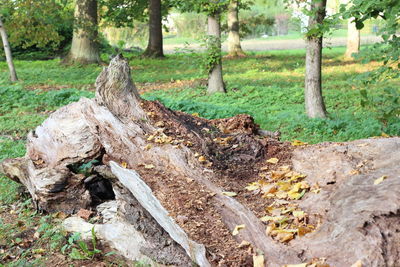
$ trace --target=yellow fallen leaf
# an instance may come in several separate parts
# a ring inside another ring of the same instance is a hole
[[[368,143],[361,143],[363,144],[359,144],[356,146],[361,147],[368,146]]]
[[[32,250],[33,253],[38,254],[43,254],[47,251],[45,249],[39,248],[40,249],[36,249]]]
[[[383,132],[381,134],[382,137],[388,138],[391,136]]]
[[[127,168],[127,163],[126,162],[122,162],[121,165],[123,168]]]
[[[303,212],[305,211],[293,211],[292,213],[294,217],[296,217],[300,219],[304,218],[305,213]]]
[[[301,178],[305,178],[306,176],[306,175],[295,172],[291,172],[289,173],[284,176],[289,177],[290,177],[290,181],[295,181]],[[290,176],[287,175],[290,174]]]
[[[271,174],[271,178],[274,180],[278,180],[284,177],[287,172],[288,171],[272,171]]]
[[[264,267],[264,256],[262,255],[253,255],[253,267]]]
[[[192,113],[191,115],[195,117],[199,117],[199,113]]]
[[[298,192],[300,189],[302,185],[302,184],[303,183],[299,182],[295,184],[294,184],[292,188],[289,192],[289,193],[294,192]]]
[[[222,196],[223,195],[231,197],[237,196],[237,193],[235,192],[222,192]]]
[[[236,225],[232,233],[233,236],[235,236],[239,234],[239,231],[245,228],[245,225],[243,224],[239,225]]]
[[[301,146],[309,144],[308,143],[297,140],[293,140],[291,144],[293,146]]]
[[[307,227],[301,226],[298,228],[298,236],[301,237],[312,231],[313,230]]]
[[[272,224],[268,225],[265,232],[267,236],[271,235],[272,231],[276,228],[275,224]]]
[[[152,169],[156,167],[152,164],[150,164],[146,165],[148,164],[144,165],[144,168],[147,169]]]
[[[155,123],[155,126],[158,127],[164,127],[165,126],[163,121],[159,121]]]
[[[374,181],[374,185],[377,185],[381,183],[386,179],[387,179],[387,176],[385,175],[383,176],[382,176]]]
[[[278,199],[286,199],[288,195],[288,193],[280,191],[275,194]]]
[[[253,191],[259,189],[260,187],[260,185],[256,182],[252,183],[249,184],[249,185],[244,188],[249,191]]]
[[[291,241],[294,238],[294,234],[289,232],[280,232],[282,233],[278,233],[277,238],[279,241],[283,243]]]
[[[144,148],[146,150],[148,150],[152,148],[152,145],[151,144],[147,144]]]
[[[284,216],[264,216],[259,219],[264,222],[273,221],[279,221],[284,219]]]
[[[358,170],[353,170],[348,173],[351,175],[356,175],[360,174],[360,171]]]
[[[238,248],[243,248],[247,247],[251,245],[250,242],[244,240],[239,244]]]
[[[356,261],[353,265],[352,263],[351,267],[362,267],[363,265],[361,260]]]
[[[198,159],[199,162],[205,162],[206,160],[207,159],[203,156],[200,156]]]
[[[295,200],[293,199],[298,199],[300,197],[300,193],[296,192],[288,192],[287,195],[289,198]]]
[[[267,185],[263,185],[261,188],[261,191],[266,194],[272,194],[276,192],[277,190],[276,186],[273,184],[265,184]]]
[[[279,186],[278,190],[281,191],[290,191],[291,187],[291,183],[286,181],[282,181],[284,182],[278,182],[277,185]]]
[[[271,158],[266,161],[267,163],[276,164],[280,161],[279,160],[278,158]]]

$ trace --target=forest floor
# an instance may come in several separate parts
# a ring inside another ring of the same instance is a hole
[[[206,83],[206,75],[201,70],[201,56],[197,54],[183,54],[169,55],[163,60],[145,60],[130,54],[124,55],[130,59],[133,79],[143,97],[150,100],[159,100],[170,108],[212,119],[232,116],[243,113],[251,114],[262,128],[273,131],[279,130],[282,134],[281,139],[287,141],[297,139],[310,143],[317,143],[327,141],[346,141],[384,135],[400,135],[400,118],[387,118],[387,111],[396,108],[394,98],[399,95],[400,81],[396,79],[364,85],[361,81],[360,75],[379,66],[375,61],[365,65],[358,61],[347,61],[343,59],[344,48],[324,49],[323,68],[323,91],[329,115],[327,120],[310,120],[304,114],[303,94],[304,74],[304,50],[291,50],[248,53],[248,57],[239,59],[225,58],[223,63],[227,94],[207,95],[205,91]],[[61,66],[58,59],[47,61],[15,61],[16,67],[21,81],[15,84],[9,84],[6,64],[0,61],[0,159],[24,156],[26,134],[37,126],[53,111],[59,107],[77,100],[81,97],[94,97],[94,81],[101,70],[102,66],[71,67]],[[31,200],[19,193],[17,184],[0,176],[0,267],[3,263],[9,266],[36,266],[52,260],[55,255],[76,266],[82,266],[82,262],[74,262],[69,255],[73,246],[77,248],[77,240],[72,240],[72,244],[63,255],[60,250],[68,241],[69,237],[58,228],[59,222],[57,214],[44,215],[36,213],[32,208]],[[362,105],[361,90],[366,90],[371,100],[368,105]],[[119,265],[118,260],[110,259],[111,264]],[[104,250],[99,256],[104,256],[108,250]]]

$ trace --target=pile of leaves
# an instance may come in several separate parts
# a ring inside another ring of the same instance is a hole
[[[261,179],[247,185],[246,190],[250,191],[264,199],[270,204],[265,208],[266,215],[259,219],[267,224],[266,233],[278,241],[284,243],[289,242],[297,236],[302,236],[315,230],[316,226],[311,221],[308,214],[300,209],[297,202],[308,192],[319,193],[320,189],[318,184],[311,186],[304,179],[306,175],[293,171],[290,166],[281,166],[272,171],[263,172],[263,170],[269,170],[268,166],[261,168],[259,175]],[[276,158],[271,158],[267,160],[267,164],[277,164],[279,160]]]

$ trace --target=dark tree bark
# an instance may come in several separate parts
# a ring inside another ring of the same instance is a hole
[[[305,96],[305,106],[308,117],[313,118],[325,118],[327,115],[322,93],[321,69],[322,61],[322,47],[323,37],[321,33],[317,35],[312,35],[307,37],[306,44],[307,48],[306,55]],[[326,11],[326,0],[314,0],[311,4],[311,10],[315,11],[315,13],[309,17],[309,28],[315,27],[315,25],[323,23]]]
[[[162,22],[161,5],[161,0],[149,0],[149,38],[148,45],[143,55],[146,57],[150,57],[157,58],[164,57],[163,48]]]
[[[229,56],[237,57],[244,56],[245,56],[245,54],[242,49],[240,42],[240,37],[239,33],[240,27],[238,12],[238,0],[231,0],[228,7],[228,13],[227,17],[229,34],[228,35],[228,52]]]
[[[352,55],[355,54],[359,53],[360,49],[360,30],[357,29],[355,23],[351,21],[354,19],[349,19],[348,22],[347,44],[346,49],[345,58],[350,59],[354,56]]]
[[[78,64],[87,64],[100,63],[100,60],[98,44],[98,23],[97,4],[97,0],[76,0],[74,18],[74,28],[72,44],[70,51],[66,58],[64,59],[64,63],[71,64],[77,63]]]
[[[7,63],[9,68],[10,74],[10,79],[12,82],[16,82],[18,80],[15,68],[12,57],[11,49],[8,41],[8,37],[4,26],[0,15],[0,33],[2,40],[3,45]]]
[[[207,92],[210,94],[218,92],[226,92],[224,83],[223,78],[222,66],[221,47],[221,39],[220,18],[219,14],[208,15],[208,35],[211,37],[208,41],[208,48],[207,46],[208,51],[214,51],[210,54],[215,61],[213,65],[209,71],[208,84],[208,88]]]

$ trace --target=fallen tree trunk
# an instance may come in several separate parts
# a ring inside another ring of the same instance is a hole
[[[253,256],[263,257],[267,266],[280,266],[290,263],[319,262],[326,258],[326,262],[335,266],[346,266],[360,260],[367,266],[383,265],[387,259],[396,260],[399,254],[393,243],[380,254],[372,250],[373,245],[380,242],[385,246],[388,239],[368,232],[368,226],[377,233],[386,227],[386,215],[398,222],[399,194],[398,179],[387,179],[385,187],[373,185],[372,176],[366,173],[336,179],[332,190],[332,181],[320,180],[331,176],[321,177],[314,172],[324,163],[305,168],[308,157],[319,155],[318,160],[326,153],[338,155],[329,164],[354,167],[357,162],[352,158],[346,158],[357,144],[345,144],[346,152],[341,151],[342,147],[327,145],[327,150],[317,147],[295,150],[292,162],[292,146],[259,136],[259,130],[250,116],[241,115],[228,119],[210,121],[167,109],[161,103],[141,100],[130,77],[129,64],[118,55],[96,80],[96,99],[83,99],[57,110],[40,126],[28,135],[26,157],[7,160],[0,165],[0,170],[12,179],[22,183],[27,187],[38,209],[49,211],[62,211],[72,215],[82,208],[95,208],[98,204],[116,199],[116,216],[109,225],[129,226],[140,242],[133,242],[138,253],[127,252],[122,236],[114,245],[131,258],[137,259],[143,256],[164,264],[186,266],[192,261],[201,266],[217,265],[238,266],[252,265]],[[399,138],[364,141],[374,147],[400,145]],[[354,245],[353,250],[341,251],[341,247],[330,243],[331,237],[344,247]],[[309,174],[307,178],[282,165],[293,165],[300,171]],[[347,198],[354,199],[357,209],[352,213]],[[381,199],[386,196],[393,204],[382,206]],[[391,161],[389,171],[394,174],[398,166]],[[106,223],[101,230],[103,238],[107,239]],[[366,206],[363,191],[371,193]],[[276,157],[277,161],[264,162],[271,157]],[[291,215],[279,222],[276,218]],[[384,155],[375,151],[377,159]],[[312,193],[309,184],[313,186],[316,192]],[[298,210],[299,205],[308,215]],[[399,158],[398,150],[392,155]],[[280,209],[278,217],[273,214]],[[245,187],[252,183],[253,188]],[[356,155],[361,151],[352,151]],[[298,183],[297,179],[306,179]]]

